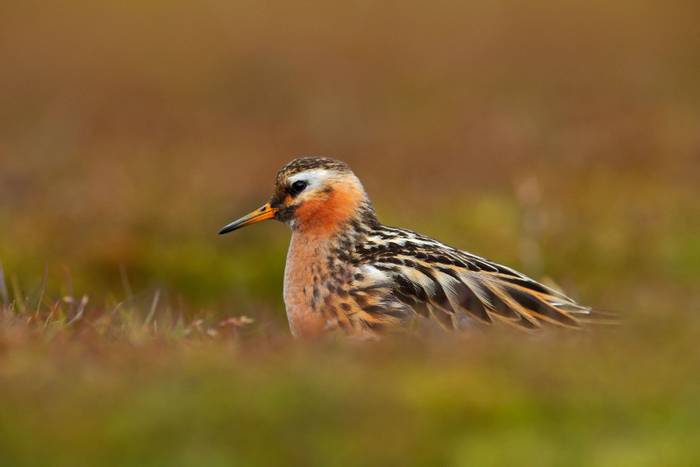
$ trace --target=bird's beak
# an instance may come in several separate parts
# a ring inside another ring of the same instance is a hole
[[[273,219],[278,210],[277,208],[273,208],[270,203],[266,203],[265,205],[223,227],[219,232],[220,235],[228,233],[243,227],[249,225],[270,219]]]

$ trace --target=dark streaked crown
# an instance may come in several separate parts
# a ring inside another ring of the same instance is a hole
[[[350,172],[351,170],[347,164],[341,161],[325,157],[309,156],[295,159],[288,163],[279,170],[276,178],[278,182],[282,181],[298,173],[309,170],[316,169],[320,169],[333,170],[339,172]]]

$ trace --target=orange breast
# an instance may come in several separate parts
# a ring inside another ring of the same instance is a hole
[[[284,297],[289,324],[293,335],[301,337],[312,337],[338,330],[348,334],[359,334],[365,329],[355,318],[364,314],[350,296],[349,291],[351,287],[352,277],[351,264],[341,265],[338,259],[329,257],[333,250],[331,245],[307,234],[295,232],[292,237],[285,270]],[[329,268],[329,263],[338,265],[332,272]]]
[[[321,249],[309,242],[305,235],[294,232],[292,237],[286,261],[284,281],[284,299],[289,323],[292,334],[296,336],[305,337],[316,335],[323,331],[325,324],[322,315],[314,312],[311,305],[311,301],[313,297],[313,289],[314,275],[312,271],[312,265],[319,263],[321,255]]]

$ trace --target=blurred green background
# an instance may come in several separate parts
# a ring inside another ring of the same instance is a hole
[[[700,5],[690,1],[304,2],[202,1],[198,2],[34,1],[0,2],[0,256],[6,293],[0,293],[0,465],[634,465],[699,465],[700,387],[696,344],[700,336]],[[295,156],[325,154],[347,161],[362,179],[384,223],[411,228],[544,279],[551,278],[581,302],[620,313],[625,324],[615,331],[535,338],[495,333],[449,344],[395,343],[358,349],[332,345],[316,348],[288,341],[281,290],[287,228],[270,222],[223,238],[215,235],[222,225],[268,200],[276,169]],[[255,320],[245,331],[223,332],[217,321],[242,314]]]

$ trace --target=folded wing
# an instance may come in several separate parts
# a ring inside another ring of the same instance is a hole
[[[384,274],[387,279],[384,285],[391,288],[391,293],[396,300],[409,307],[417,314],[435,319],[443,326],[450,329],[457,328],[470,321],[488,324],[499,321],[525,329],[539,328],[544,323],[571,328],[577,328],[591,317],[591,309],[580,305],[559,291],[544,285],[514,270],[460,250],[449,247],[426,237],[397,229],[403,236],[392,242],[378,242],[371,254],[371,266]]]

